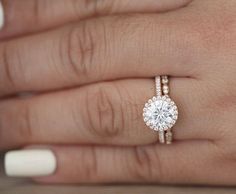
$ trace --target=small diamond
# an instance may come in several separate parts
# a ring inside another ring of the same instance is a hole
[[[177,107],[173,101],[168,97],[164,96],[159,96],[156,98],[148,101],[148,106],[144,106],[146,107],[144,110],[144,121],[148,127],[149,126],[152,130],[153,129],[157,131],[161,131],[169,129],[174,125],[178,117],[178,112]]]

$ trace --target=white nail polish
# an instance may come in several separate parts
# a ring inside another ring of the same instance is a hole
[[[0,1],[0,30],[3,28],[4,24],[4,11],[3,6],[1,0]]]
[[[27,150],[11,151],[5,154],[5,169],[6,175],[14,177],[30,177],[47,176],[52,174],[55,172],[57,164],[55,155],[54,154],[51,150],[30,150],[25,149]]]

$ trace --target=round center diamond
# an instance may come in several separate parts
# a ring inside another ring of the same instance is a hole
[[[153,129],[157,131],[161,131],[169,129],[175,124],[178,117],[178,112],[177,107],[175,104],[169,97],[165,96],[157,96],[159,97],[154,97],[148,101],[149,102],[145,104],[145,107],[143,111],[144,121],[148,127],[149,126],[152,130]]]

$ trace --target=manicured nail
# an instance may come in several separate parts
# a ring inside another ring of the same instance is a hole
[[[3,28],[4,24],[4,11],[3,6],[1,0],[0,1],[0,30]]]
[[[7,176],[16,177],[30,177],[47,176],[52,174],[55,172],[57,164],[56,163],[56,158],[54,154],[51,150],[25,150],[15,151],[11,151],[5,154],[5,171]]]

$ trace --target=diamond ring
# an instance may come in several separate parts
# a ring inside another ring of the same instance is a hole
[[[157,76],[155,77],[156,89],[156,96],[155,96],[151,99],[149,99],[145,106],[143,110],[143,115],[144,121],[148,127],[154,130],[159,132],[159,139],[160,143],[162,143],[171,144],[172,142],[173,137],[171,129],[175,124],[178,118],[178,109],[174,101],[169,97],[168,76]]]

